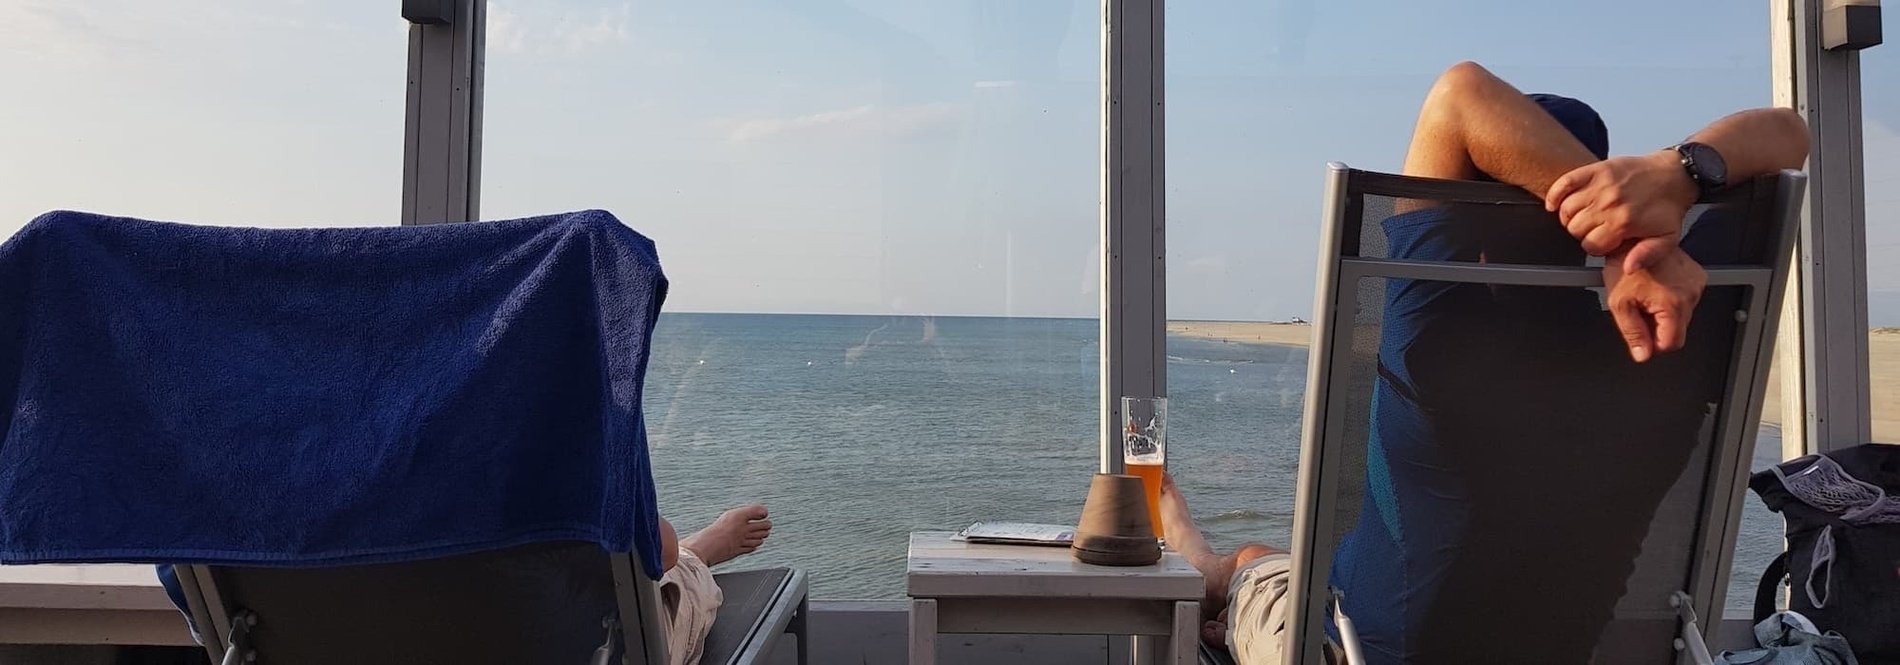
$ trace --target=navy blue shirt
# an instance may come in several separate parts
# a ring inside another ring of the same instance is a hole
[[[1367,445],[1366,490],[1357,522],[1336,553],[1331,576],[1373,662],[1494,662],[1485,658],[1584,663],[1611,617],[1660,500],[1682,473],[1699,440],[1698,430],[1720,391],[1733,334],[1734,289],[1710,290],[1693,317],[1688,348],[1639,365],[1631,361],[1609,315],[1592,289],[1514,287],[1393,279],[1386,284]],[[1499,215],[1484,207],[1439,206],[1392,216],[1381,223],[1391,257],[1417,260],[1582,265],[1583,253],[1561,227],[1535,215]],[[1739,248],[1737,225],[1710,213],[1693,226],[1682,246],[1703,263],[1733,263]]]

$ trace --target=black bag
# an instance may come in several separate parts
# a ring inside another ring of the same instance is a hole
[[[1866,444],[1826,454],[1806,456],[1754,474],[1749,484],[1769,508],[1784,515],[1788,548],[1764,571],[1755,602],[1756,623],[1773,613],[1786,578],[1791,609],[1809,618],[1820,630],[1842,633],[1863,662],[1900,662],[1900,445]]]

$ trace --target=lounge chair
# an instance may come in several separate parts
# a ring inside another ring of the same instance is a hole
[[[1455,204],[1514,229],[1556,228],[1557,222],[1535,197],[1505,184],[1430,180],[1354,170],[1333,163],[1328,185],[1294,530],[1289,663],[1319,663],[1329,643],[1351,652],[1362,645],[1327,637],[1335,603],[1329,576],[1335,552],[1358,520],[1364,494],[1389,488],[1368,487],[1368,443],[1386,294],[1391,279],[1487,284],[1534,295],[1601,287],[1600,269],[1575,265],[1514,263],[1491,255],[1483,261],[1432,261],[1392,258],[1381,223],[1401,210]],[[1701,434],[1657,510],[1609,624],[1593,645],[1597,662],[1673,663],[1684,648],[1691,662],[1707,662],[1705,643],[1721,614],[1789,257],[1805,179],[1800,173],[1788,172],[1720,191],[1691,211],[1689,224],[1712,211],[1743,221],[1737,263],[1708,267],[1709,280],[1703,303],[1735,301],[1735,309],[1694,325],[1721,332],[1729,315],[1736,321],[1725,355],[1728,367],[1719,402],[1703,405]],[[1483,543],[1482,547],[1503,548],[1492,558],[1517,556],[1507,543]],[[1466,590],[1460,601],[1483,606],[1487,598]],[[1574,473],[1619,473],[1612,468],[1577,468]],[[1555,376],[1532,376],[1526,385],[1563,380]],[[1521,588],[1515,593],[1540,594],[1540,588]]]
[[[290,569],[193,565],[177,569],[195,622],[214,661],[236,664],[255,657],[269,663],[668,663],[657,587],[628,553],[609,554],[591,542],[556,542],[412,562],[331,568]],[[771,656],[782,634],[794,634],[797,663],[806,663],[806,583],[804,573],[786,568],[716,574],[725,600],[706,642],[701,664],[729,665],[762,662]]]
[[[221,663],[668,663],[659,591],[660,536],[640,401],[648,341],[667,286],[651,242],[600,210],[531,219],[415,228],[272,230],[184,226],[67,212],[43,215],[0,249],[0,469],[0,563],[172,563],[202,644]],[[701,663],[752,663],[770,657],[785,632],[795,633],[798,662],[805,662],[806,576],[776,569],[716,575],[724,597]]]

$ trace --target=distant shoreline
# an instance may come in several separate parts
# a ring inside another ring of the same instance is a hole
[[[1266,344],[1303,347],[1309,346],[1313,327],[1304,323],[1207,321],[1168,321],[1167,333],[1198,339],[1247,344]]]
[[[1872,402],[1875,411],[1873,425],[1874,439],[1878,441],[1900,441],[1900,327],[1882,327],[1869,330]],[[1290,346],[1305,348],[1310,345],[1313,328],[1304,323],[1237,322],[1225,321],[1183,321],[1168,321],[1167,330],[1169,334],[1198,339],[1233,343]],[[1762,412],[1762,421],[1778,426],[1782,420],[1779,377],[1771,372]]]

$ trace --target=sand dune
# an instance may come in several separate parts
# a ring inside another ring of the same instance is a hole
[[[1869,334],[1874,438],[1879,441],[1900,442],[1900,328],[1880,328]],[[1303,324],[1247,322],[1192,321],[1169,321],[1168,332],[1175,335],[1236,343],[1305,346],[1310,342],[1313,327]],[[1771,376],[1763,411],[1763,421],[1778,424],[1781,419],[1779,378]]]

